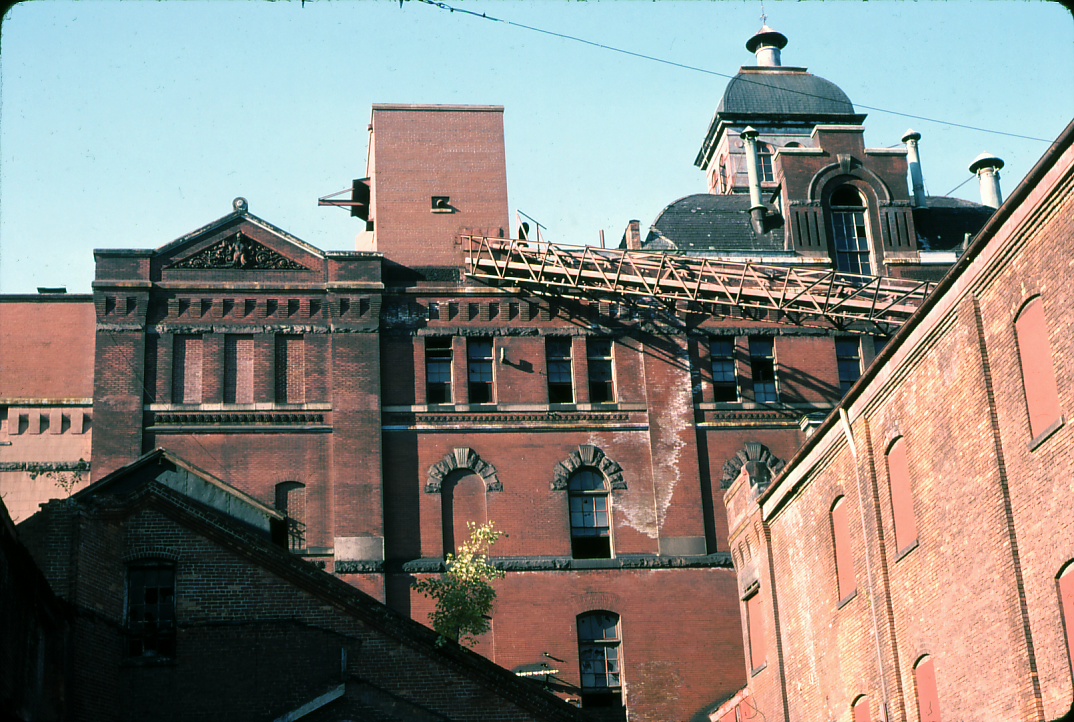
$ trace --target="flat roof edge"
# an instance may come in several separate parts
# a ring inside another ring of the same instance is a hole
[[[372,105],[372,111],[437,111],[460,112],[504,112],[504,105],[470,105],[448,104],[408,104],[385,103]]]

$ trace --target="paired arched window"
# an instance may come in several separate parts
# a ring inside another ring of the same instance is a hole
[[[286,481],[275,485],[275,508],[286,516],[288,533],[288,547],[293,552],[300,552],[306,550],[306,486],[296,481]]]
[[[607,480],[599,470],[592,468],[582,468],[570,476],[567,486],[569,505],[572,551],[573,558],[584,559],[606,559],[612,556],[611,543],[610,496]]]
[[[918,703],[919,717],[920,722],[940,722],[938,692],[932,658],[926,654],[916,662],[914,668],[914,678]]]
[[[892,442],[887,454],[887,462],[897,554],[901,554],[914,546],[917,541],[917,531],[912,490],[908,466],[905,440],[901,437]]]
[[[865,199],[857,189],[850,185],[842,185],[831,194],[829,201],[833,252],[838,272],[866,275],[872,275],[871,255],[867,227]]]
[[[619,615],[608,611],[595,611],[577,616],[577,620],[582,704],[583,708],[596,707],[613,707],[622,706],[622,660],[621,656],[622,644]]]
[[[1057,385],[1042,298],[1038,296],[1026,303],[1016,319],[1015,326],[1024,389],[1032,437],[1035,439],[1057,424],[1061,417]]]
[[[837,575],[837,596],[840,604],[849,599],[856,591],[856,584],[852,553],[850,543],[849,525],[845,497],[841,496],[834,503],[830,512],[834,554]]]

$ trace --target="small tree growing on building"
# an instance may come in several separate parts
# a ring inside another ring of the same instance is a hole
[[[466,522],[471,537],[458,548],[457,554],[446,554],[446,571],[440,578],[420,580],[413,584],[413,588],[436,603],[436,609],[429,616],[433,629],[446,638],[472,647],[477,644],[477,638],[490,630],[490,615],[497,594],[491,582],[504,576],[504,572],[491,565],[488,559],[488,550],[504,533],[494,529],[493,521],[479,526],[473,522]]]

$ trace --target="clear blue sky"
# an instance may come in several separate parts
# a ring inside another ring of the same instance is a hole
[[[545,223],[549,241],[596,244],[600,228],[614,244],[632,217],[647,228],[667,203],[706,187],[693,159],[727,81],[724,77],[672,67],[413,2],[336,1],[282,2],[72,2],[44,0],[17,5],[4,17],[0,50],[0,293],[33,292],[37,285],[66,285],[72,293],[90,290],[94,247],[158,247],[230,211],[233,197],[246,196],[252,212],[323,249],[351,249],[360,224],[338,208],[317,208],[316,200],[364,175],[370,105],[379,102],[503,104],[511,204]],[[769,24],[790,37],[783,63],[803,66],[841,86],[852,102],[1052,140],[1074,115],[1074,20],[1059,4],[1038,2],[770,2],[766,6]],[[753,60],[743,44],[759,28],[760,2],[482,2],[455,0],[470,10],[731,75]],[[968,177],[968,162],[986,149],[1005,159],[1004,190],[1010,192],[1048,145],[865,110],[868,145],[895,146],[908,126],[920,131],[925,181],[931,194],[945,194]],[[977,201],[976,180],[954,194]]]

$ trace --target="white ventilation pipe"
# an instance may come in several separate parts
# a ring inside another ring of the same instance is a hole
[[[924,208],[927,204],[919,153],[918,144],[921,134],[911,129],[904,134],[902,140],[907,146],[907,159],[911,180],[913,199],[913,206],[917,208]]]
[[[758,131],[748,125],[739,136],[744,140],[750,199],[750,215],[756,232],[763,233],[763,220],[767,210],[762,201],[762,196],[757,145]]]
[[[970,172],[976,174],[979,180],[981,199],[982,204],[997,209],[1002,203],[1002,196],[999,171],[1005,164],[1000,158],[988,153],[982,153],[973,161],[969,167]]]
[[[784,35],[764,25],[756,34],[747,41],[746,47],[749,52],[754,53],[757,61],[757,66],[766,67],[781,67],[781,49],[787,45],[788,40]]]

